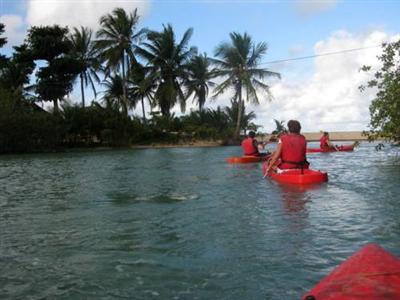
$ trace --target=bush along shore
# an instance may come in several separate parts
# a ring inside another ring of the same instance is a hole
[[[192,112],[187,115],[177,117],[173,115],[165,116],[155,113],[145,121],[141,118],[128,116],[116,109],[105,108],[95,103],[88,107],[66,106],[57,114],[49,113],[33,103],[23,102],[16,107],[14,100],[6,101],[7,95],[3,92],[0,107],[0,153],[16,153],[64,151],[75,148],[116,147],[128,147],[182,145],[219,145],[236,143],[231,137],[234,131],[234,121],[229,114],[230,109],[224,110],[219,108],[215,110],[208,109]]]

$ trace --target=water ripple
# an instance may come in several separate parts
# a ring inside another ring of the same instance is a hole
[[[400,245],[399,196],[400,162],[395,148],[385,147],[384,151],[376,152],[373,145],[364,143],[356,151],[348,153],[323,153],[308,155],[313,168],[329,171],[329,183],[304,188],[283,186],[261,176],[261,165],[227,165],[224,158],[241,153],[238,147],[215,148],[124,150],[119,151],[10,156],[0,157],[0,236],[0,299],[278,299],[297,299],[338,264],[366,243],[377,242],[399,256]]]

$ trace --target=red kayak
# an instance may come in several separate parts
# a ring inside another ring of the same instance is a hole
[[[292,169],[290,170],[286,170],[281,173],[277,173],[273,171],[268,172],[267,176],[268,176],[277,181],[281,183],[290,184],[303,185],[308,184],[319,183],[328,181],[328,173],[319,171],[315,170],[307,169],[300,170],[302,169]],[[263,174],[265,174],[266,164],[263,164]]]
[[[342,146],[337,146],[338,150],[337,150],[333,148],[328,149],[314,148],[307,148],[306,151],[308,153],[331,152],[336,152],[349,151],[353,151],[354,149],[354,145],[340,145]]]
[[[250,156],[234,157],[230,157],[226,159],[227,162],[231,164],[251,163],[255,163],[265,161],[271,156],[269,155],[265,155],[267,156]]]
[[[369,244],[354,254],[344,262],[333,270],[329,275],[322,280],[301,299],[306,300],[354,300],[358,299],[367,300],[396,300],[400,299],[400,259],[394,256],[376,244]]]

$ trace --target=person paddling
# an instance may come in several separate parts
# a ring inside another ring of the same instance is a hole
[[[334,150],[339,151],[338,147],[334,145],[330,142],[329,135],[329,133],[327,132],[323,132],[323,134],[320,139],[320,147],[321,149],[327,151],[325,150],[336,149]]]
[[[243,151],[243,155],[246,156],[265,156],[269,154],[270,153],[261,153],[259,152],[259,148],[264,149],[264,148],[266,144],[267,143],[259,142],[255,139],[255,133],[254,131],[250,131],[247,138],[243,140],[241,144]]]
[[[284,134],[280,137],[276,151],[273,153],[271,158],[266,169],[266,173],[273,169],[279,172],[285,169],[308,169],[309,165],[306,159],[306,146],[307,142],[304,136],[300,134],[301,126],[298,120],[291,120],[287,123],[289,132],[290,133]]]

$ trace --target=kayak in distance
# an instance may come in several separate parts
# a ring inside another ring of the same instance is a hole
[[[396,300],[400,299],[400,259],[388,252],[377,244],[368,244],[361,249],[337,267],[327,276],[323,279],[313,288],[308,293],[303,296],[302,300],[353,300],[357,299],[368,300]]]
[[[336,148],[323,149],[319,148],[307,148],[306,151],[308,153],[319,153],[324,152],[322,153],[331,152],[340,152],[349,151],[353,151],[355,147],[356,146],[359,144],[355,143],[351,145],[344,145],[336,146]]]
[[[262,162],[268,160],[270,157],[270,155],[267,155],[263,156],[248,156],[234,157],[230,157],[226,159],[227,162],[231,164],[238,164],[249,163],[253,163]]]
[[[274,171],[269,171],[266,175],[265,171],[267,166],[265,163],[263,166],[263,174],[278,182],[286,184],[304,185],[309,184],[320,183],[328,181],[328,173],[317,170],[305,169],[289,169],[282,172],[278,173]]]

